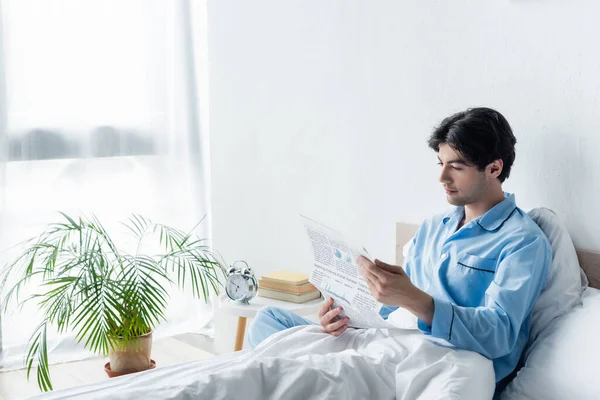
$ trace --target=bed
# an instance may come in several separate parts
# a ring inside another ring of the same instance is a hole
[[[186,398],[226,399],[240,397],[247,399],[336,399],[365,398],[388,399],[490,399],[494,396],[495,382],[492,362],[477,353],[435,345],[416,329],[389,329],[349,330],[339,338],[323,333],[318,326],[294,328],[271,336],[254,351],[245,351],[213,357],[209,359],[156,369],[93,384],[40,395],[43,399],[125,399],[146,397],[188,399]],[[503,394],[507,400],[535,398],[542,391],[530,390],[533,385],[539,385],[544,376],[544,367],[530,363],[523,368],[529,373],[519,374]],[[578,250],[577,255],[591,287],[600,288],[600,253]],[[397,228],[397,263],[401,266],[403,259],[403,248],[416,232],[417,225],[398,223]],[[561,318],[552,317],[552,332],[544,337],[540,334],[539,353],[546,354],[555,344],[544,340],[556,340],[562,335],[560,321],[572,314],[566,312]],[[596,299],[600,310],[600,291],[589,289],[584,297],[584,307],[587,297]],[[532,356],[538,364],[548,361],[538,356],[534,347]],[[564,385],[557,393],[570,393],[570,388]],[[581,307],[581,291],[579,287],[576,301]],[[558,370],[553,372],[557,376],[562,372]],[[585,393],[577,398],[587,398]]]

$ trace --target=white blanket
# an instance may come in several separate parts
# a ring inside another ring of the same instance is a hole
[[[450,349],[431,343],[418,330],[349,330],[340,337],[334,337],[323,332],[320,326],[305,326],[290,329],[271,336],[254,351],[245,351],[129,375],[89,385],[49,393],[39,397],[47,399],[129,399],[142,398],[165,399],[360,399],[440,399],[483,400],[492,398],[495,385],[494,373],[491,361],[474,352]]]

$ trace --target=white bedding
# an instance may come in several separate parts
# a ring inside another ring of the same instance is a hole
[[[90,385],[58,391],[40,396],[46,399],[131,399],[138,398],[175,399],[229,399],[233,398],[256,399],[351,399],[357,398],[388,399],[440,399],[483,400],[492,398],[495,385],[494,373],[491,361],[476,353],[462,350],[453,350],[430,343],[418,330],[349,330],[342,336],[337,338],[322,332],[322,328],[317,326],[303,326],[275,334],[266,340],[254,351],[246,351],[219,356],[204,360],[166,367],[113,379]]]
[[[524,366],[502,395],[502,400],[562,400],[566,399],[589,400],[595,400],[600,398],[600,380],[598,379],[600,352],[598,344],[598,332],[600,332],[600,290],[589,287],[585,291],[582,297],[582,305],[575,308],[567,314],[553,321],[545,331],[544,335],[536,341]]]

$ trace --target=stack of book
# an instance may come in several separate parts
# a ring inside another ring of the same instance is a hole
[[[262,276],[259,281],[258,296],[297,303],[303,303],[320,297],[320,292],[308,280],[308,275],[296,272],[280,270]]]

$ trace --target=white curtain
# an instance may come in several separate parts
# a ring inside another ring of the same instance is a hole
[[[11,246],[40,232],[48,222],[57,220],[58,212],[95,214],[108,225],[118,228],[118,223],[134,212],[181,229],[189,230],[208,214],[196,231],[203,237],[210,237],[207,127],[206,42],[205,3],[188,0],[0,0],[0,245],[2,266],[14,255]],[[13,311],[0,320],[2,349],[0,369],[8,370],[23,367],[25,344],[41,319],[34,305]],[[202,331],[212,318],[212,308],[173,289],[166,322],[154,332],[158,337],[180,333]],[[57,362],[83,358],[89,355],[73,339],[73,334],[59,335],[54,332],[50,337],[50,362]]]

